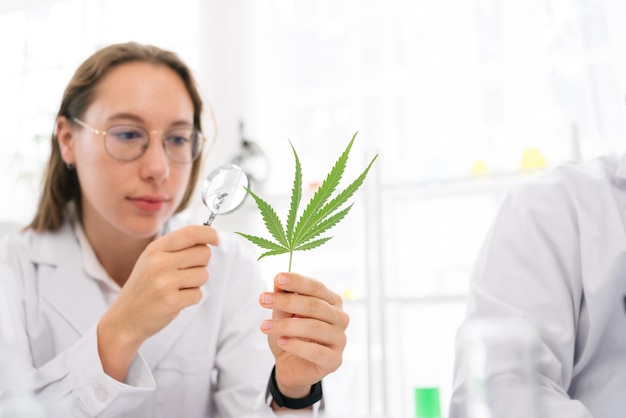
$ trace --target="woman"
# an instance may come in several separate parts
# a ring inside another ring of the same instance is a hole
[[[241,416],[262,407],[267,386],[271,395],[266,402],[273,408],[311,408],[321,397],[320,379],[340,366],[348,317],[343,311],[341,298],[318,281],[295,274],[281,273],[275,279],[274,292],[265,292],[255,262],[246,255],[235,238],[203,225],[184,226],[176,215],[188,205],[199,172],[204,138],[201,132],[202,103],[189,70],[173,53],[150,46],[129,43],[109,46],[95,53],[79,67],[66,89],[57,118],[42,196],[34,219],[22,233],[9,236],[0,247],[0,265],[11,271],[2,278],[15,290],[18,309],[16,352],[32,370],[32,383],[36,396],[47,405],[62,402],[70,416],[196,417],[213,416]],[[260,306],[272,310],[272,318],[264,320]],[[262,333],[266,333],[271,351],[266,348]]]

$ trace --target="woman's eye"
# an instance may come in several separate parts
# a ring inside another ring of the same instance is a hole
[[[145,135],[140,130],[127,128],[121,129],[116,129],[109,132],[115,139],[125,141],[133,140],[143,138]]]
[[[174,135],[169,135],[166,140],[170,143],[174,144],[175,145],[184,145],[189,142],[188,138],[187,137],[183,135],[173,134]]]

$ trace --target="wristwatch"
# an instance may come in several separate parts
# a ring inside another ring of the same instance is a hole
[[[291,409],[302,409],[307,408],[313,405],[317,402],[321,400],[323,395],[322,390],[322,385],[320,381],[312,385],[309,395],[304,398],[294,399],[295,398],[290,398],[284,395],[279,391],[275,376],[275,365],[272,370],[268,384],[268,389],[273,398],[274,402],[280,407],[283,407]]]

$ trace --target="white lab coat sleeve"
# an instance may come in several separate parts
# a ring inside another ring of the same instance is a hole
[[[219,290],[224,293],[216,297],[225,301],[219,339],[219,345],[216,356],[217,384],[214,400],[218,416],[223,417],[246,416],[252,414],[256,416],[271,416],[271,411],[264,401],[264,396],[267,384],[274,361],[266,337],[260,330],[262,320],[271,316],[271,311],[261,308],[259,302],[259,296],[267,288],[261,276],[257,263],[245,249],[237,236],[221,233],[219,250],[228,255],[229,264],[224,267],[223,279],[227,280],[228,284]]]
[[[103,371],[97,348],[97,338],[95,325],[72,345],[44,364],[34,368],[27,334],[23,307],[19,301],[23,300],[19,284],[19,275],[24,261],[16,251],[15,258],[6,258],[1,268],[3,285],[0,291],[4,292],[4,300],[9,300],[4,309],[3,327],[7,332],[0,332],[0,347],[10,347],[10,351],[3,356],[4,368],[9,368],[15,379],[0,379],[0,397],[9,397],[14,390],[32,393],[40,403],[62,416],[81,417],[119,417],[134,409],[145,400],[155,388],[155,383],[151,373],[141,355],[136,356],[129,370],[127,381],[123,384],[110,377]]]
[[[576,335],[581,306],[582,291],[578,229],[576,214],[566,189],[555,175],[540,182],[527,184],[511,192],[505,200],[478,258],[471,280],[467,319],[522,317],[536,326],[539,331],[541,342],[539,360],[541,396],[543,400],[544,417],[591,418],[590,414],[580,402],[569,398],[567,392],[573,375]],[[454,385],[449,417],[454,418],[464,417],[465,394],[464,390],[463,357],[457,352],[454,376]],[[498,365],[501,371],[507,365]],[[508,408],[516,408],[512,403]]]
[[[156,387],[153,377],[146,363],[140,354],[136,355],[130,367],[124,384],[110,377],[103,371],[97,347],[96,325],[83,336],[79,342],[68,351],[68,368],[71,379],[72,399],[69,403],[70,408],[74,410],[74,416],[81,416],[118,417],[136,409],[151,393]]]

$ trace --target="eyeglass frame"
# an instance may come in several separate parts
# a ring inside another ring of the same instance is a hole
[[[151,134],[155,132],[160,132],[157,130],[149,131],[145,128],[139,125],[131,124],[116,124],[104,130],[100,130],[95,128],[73,115],[66,116],[73,122],[97,135],[102,135],[104,143],[104,147],[108,155],[116,161],[125,162],[130,162],[138,159],[143,155],[144,155],[149,146],[151,138]],[[126,126],[136,128],[143,131],[147,134],[147,142],[141,153],[134,157],[129,159],[123,159],[113,156],[107,146],[107,132],[114,128],[120,126]],[[197,154],[189,161],[180,161],[173,159],[170,155],[166,146],[167,133],[176,129],[169,129],[161,131],[162,146],[165,154],[169,160],[177,164],[189,164],[194,162],[202,153],[207,139],[203,133],[197,128],[193,127],[191,130],[199,135],[199,143]]]

